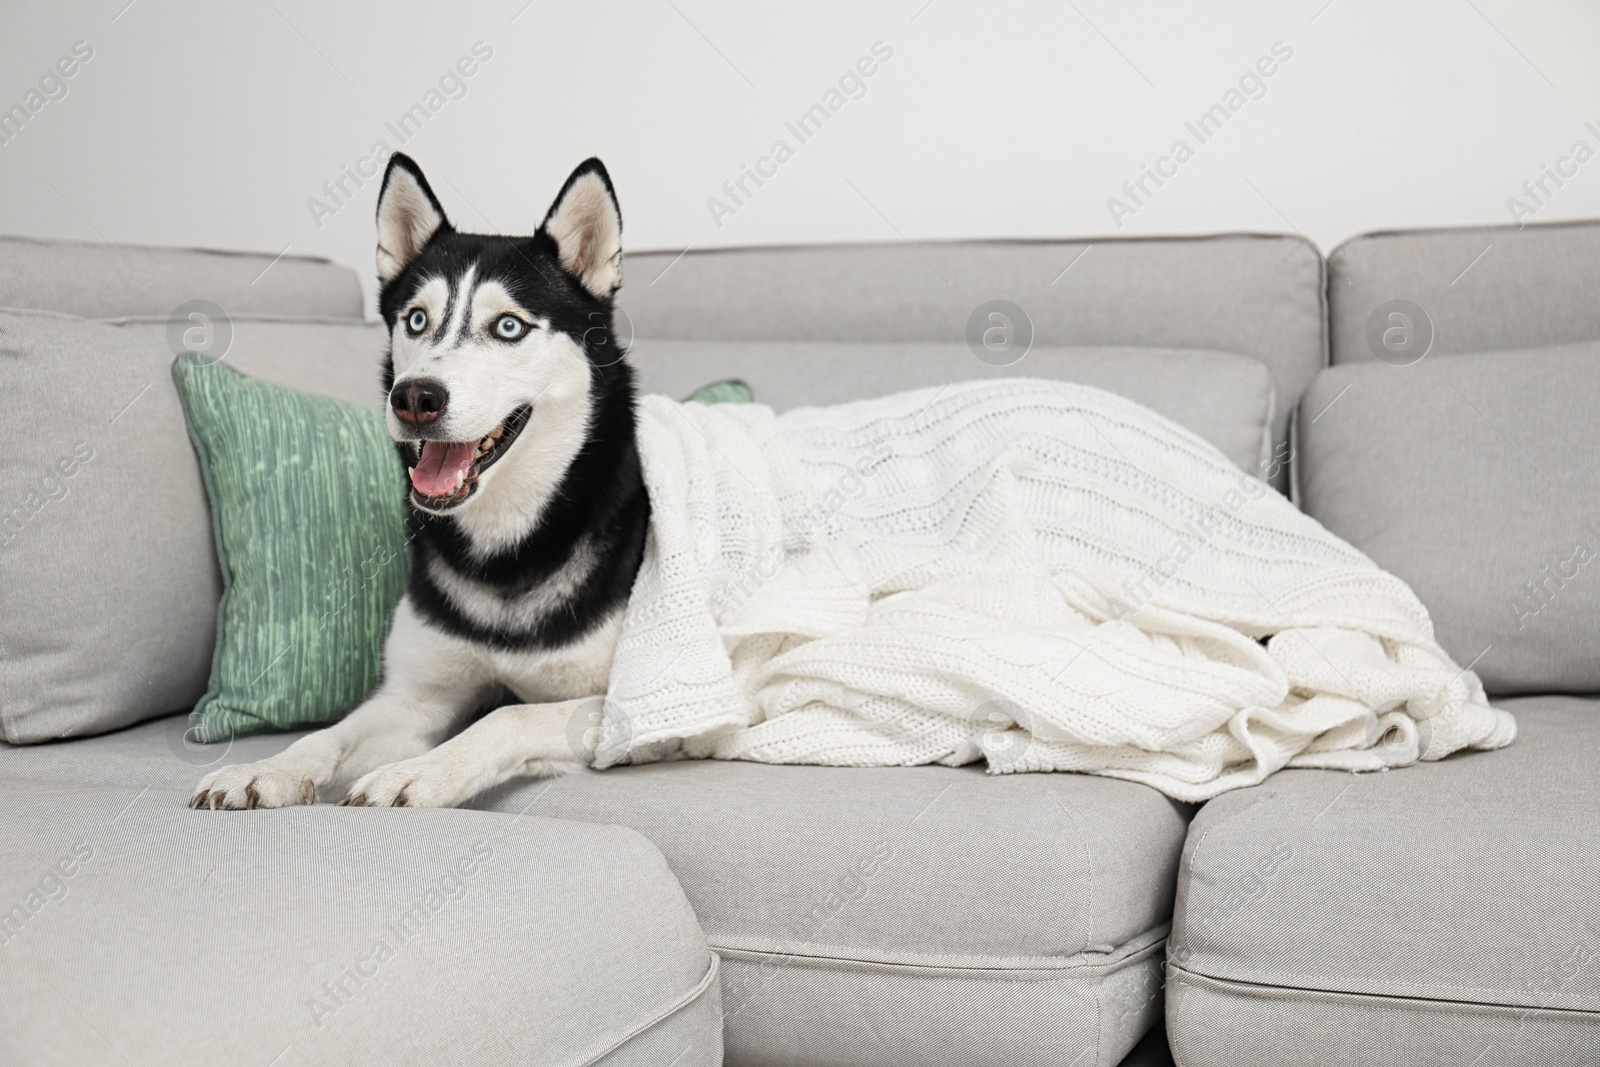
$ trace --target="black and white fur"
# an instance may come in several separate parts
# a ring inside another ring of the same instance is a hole
[[[623,611],[642,556],[650,511],[635,441],[635,385],[612,331],[614,296],[621,282],[621,220],[610,178],[600,161],[590,158],[570,175],[538,231],[529,237],[482,236],[455,231],[415,162],[396,153],[385,175],[377,211],[380,311],[390,337],[384,368],[388,427],[408,468],[420,464],[425,442],[474,442],[471,471],[432,496],[409,483],[414,568],[383,650],[383,680],[368,699],[336,725],[304,737],[270,760],[220,769],[202,779],[192,807],[268,808],[311,802],[340,784],[348,787],[341,804],[450,807],[501,781],[587,762],[585,725],[598,720]],[[451,738],[462,722],[509,692],[518,703],[497,707]]]

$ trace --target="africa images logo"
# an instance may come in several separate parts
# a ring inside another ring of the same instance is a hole
[[[29,88],[18,102],[0,111],[0,145],[6,145],[19,136],[26,125],[42,112],[48,104],[65,99],[70,89],[69,82],[95,55],[93,47],[87,41],[79,40],[73,44],[69,54],[60,57],[38,77],[35,87]]]

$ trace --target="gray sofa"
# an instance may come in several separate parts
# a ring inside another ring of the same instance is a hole
[[[0,747],[0,1063],[440,1063],[832,1065],[1116,1064],[1125,1060],[1205,1064],[1600,1063],[1600,702],[1600,582],[1569,548],[1590,520],[1599,532],[1600,226],[1560,226],[1363,236],[1325,258],[1301,238],[1260,235],[1154,240],[926,243],[631,255],[621,305],[645,387],[677,396],[734,375],[779,409],[979,376],[1064,377],[1123,392],[1185,423],[1418,588],[1448,649],[1520,718],[1517,745],[1374,776],[1292,770],[1194,809],[1136,784],[1082,775],[985,775],[978,767],[847,769],[688,762],[613,769],[503,786],[460,812],[310,808],[211,815],[183,807],[206,768],[279,752],[298,734],[191,745],[183,712],[203,687],[218,584],[201,493],[166,509],[172,580],[196,582],[189,618],[123,618],[127,590],[84,582],[89,604],[63,604],[62,585],[112,569],[110,532],[82,520],[139,457],[114,456],[0,554],[0,715],[10,743]],[[69,357],[32,351],[43,316],[80,316],[117,331],[127,360],[168,393],[166,318],[186,300],[209,299],[230,317],[229,363],[279,383],[375,405],[380,330],[366,323],[354,274],[321,261],[0,239],[0,357],[10,380],[51,379],[30,403],[46,409],[90,388]],[[995,298],[1022,309],[1014,345],[996,353],[969,341]],[[116,641],[105,663],[75,675],[62,634],[87,628]],[[63,741],[57,712],[77,701],[123,728]],[[0,460],[0,492],[29,474]]]

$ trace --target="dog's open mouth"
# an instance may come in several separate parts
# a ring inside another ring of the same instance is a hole
[[[481,474],[504,455],[531,417],[532,407],[525,405],[516,409],[497,427],[481,438],[465,441],[422,440],[410,442],[416,453],[416,461],[409,471],[413,503],[430,511],[443,511],[459,506],[476,491]]]

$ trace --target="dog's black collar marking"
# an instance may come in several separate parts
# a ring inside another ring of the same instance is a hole
[[[650,506],[636,449],[632,373],[624,363],[597,372],[591,390],[592,427],[590,437],[568,469],[537,524],[517,544],[481,557],[453,516],[412,512],[414,561],[408,594],[424,620],[445,632],[504,650],[556,649],[578,641],[627,601],[643,555]],[[508,601],[533,591],[570,564],[580,551],[592,561],[582,576],[563,574],[564,579],[576,578],[575,588],[533,625],[518,631],[499,630],[463,613],[430,574],[430,564],[441,565]]]

